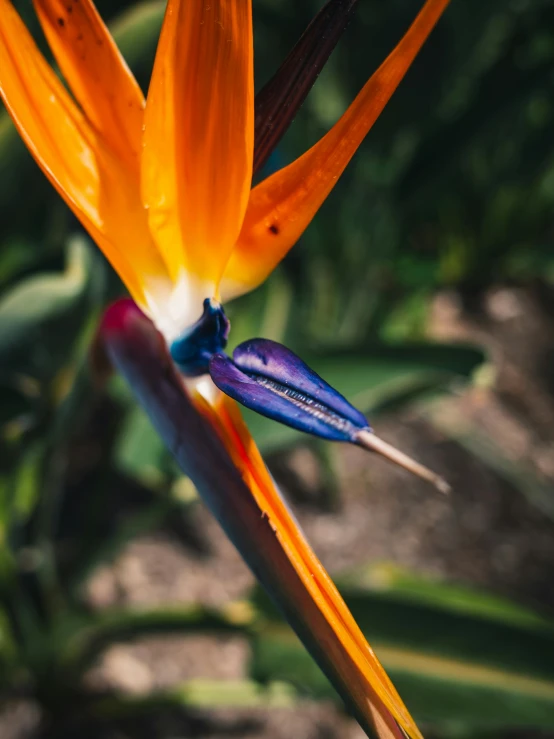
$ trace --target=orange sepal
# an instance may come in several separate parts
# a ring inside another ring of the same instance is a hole
[[[92,126],[100,133],[108,144],[132,169],[138,173],[144,110],[144,97],[136,81],[91,0],[34,0],[35,9],[52,51],[71,90]]]
[[[399,44],[373,75],[343,116],[323,138],[302,156],[258,185],[252,192],[237,245],[225,270],[221,291],[225,300],[254,288],[266,278],[299,238],[333,187],[362,141],[394,92],[450,0],[428,0]]]
[[[140,200],[136,178],[106,146],[78,108],[44,58],[9,0],[0,0],[0,94],[21,136],[41,168],[115,268],[136,300],[145,306],[145,280],[152,278],[152,284],[167,281],[167,274],[149,236],[144,212]]]
[[[251,184],[253,147],[253,49],[251,0],[212,0],[208,2],[169,0],[157,52],[146,108],[142,165],[142,194],[149,213],[150,227],[173,278],[177,279],[183,267],[200,281],[216,286],[238,236],[246,207]]]
[[[423,739],[420,732],[376,656],[356,623],[333,582],[307,542],[293,516],[277,489],[250,434],[234,401],[220,393],[211,405],[197,394],[194,399],[196,405],[218,432],[228,452],[244,479],[262,513],[266,516],[281,546],[298,577],[300,588],[293,597],[301,619],[310,630],[314,641],[319,647],[318,662],[327,664],[327,672],[333,673],[336,685],[341,686],[365,724],[373,727],[381,739],[401,739],[405,733],[412,739]],[[291,580],[284,577],[283,590],[293,586]]]

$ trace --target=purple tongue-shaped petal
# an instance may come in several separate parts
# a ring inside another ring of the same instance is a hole
[[[210,358],[209,369],[210,375],[219,389],[245,406],[267,417],[302,431],[333,441],[348,441],[378,454],[431,483],[441,492],[446,493],[451,489],[444,479],[373,434],[365,417],[298,357],[284,346],[270,340],[254,339],[238,345],[233,354],[233,360],[221,353],[215,354]]]
[[[232,360],[222,354],[215,354],[210,361],[210,374],[215,384],[225,393],[252,410],[297,429],[326,439],[340,441],[354,441],[360,430],[370,428],[364,416],[290,350],[275,342],[263,339],[254,339],[243,343],[235,349]]]
[[[237,346],[233,353],[233,361],[244,371],[267,377],[286,386],[312,397],[359,428],[367,428],[369,424],[363,414],[351,405],[346,399],[315,372],[295,354],[283,345],[267,339],[251,339]]]

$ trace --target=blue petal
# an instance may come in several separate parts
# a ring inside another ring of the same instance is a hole
[[[212,357],[209,368],[214,383],[225,393],[247,407],[267,417],[299,430],[333,441],[354,441],[360,430],[369,428],[369,424],[363,415],[292,352],[276,342],[262,339],[253,339],[242,344],[234,350],[233,360],[222,354],[217,354]]]
[[[209,358],[215,353],[221,351],[225,348],[230,328],[230,324],[221,305],[214,299],[206,298],[203,303],[203,313],[199,320],[189,328],[171,344],[169,353],[181,372],[188,376],[197,376],[208,373]]]
[[[282,384],[306,394],[316,399],[340,416],[351,421],[353,425],[359,428],[368,428],[368,423],[364,415],[354,407],[338,392],[289,349],[277,342],[266,339],[253,339],[242,343],[233,351],[233,359],[240,368],[249,372],[264,375]]]

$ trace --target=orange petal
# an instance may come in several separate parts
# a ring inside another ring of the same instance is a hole
[[[331,579],[310,547],[275,486],[270,475],[234,401],[221,394],[211,407],[197,395],[196,402],[198,409],[209,417],[210,423],[218,430],[227,450],[251,491],[259,507],[274,530],[276,537],[298,576],[301,588],[295,597],[301,620],[309,625],[314,641],[319,647],[317,656],[335,676],[335,683],[348,696],[367,725],[374,727],[379,737],[386,739],[400,739],[403,735],[396,722],[411,739],[421,739],[421,734],[373,651],[367,642]],[[291,587],[290,577],[283,580],[284,591]]]
[[[146,108],[142,176],[143,199],[148,208],[150,226],[172,276],[176,279],[184,267],[198,279],[213,285],[218,281],[239,233],[247,203],[251,180],[253,148],[253,52],[251,0],[212,0],[208,2],[169,0],[154,67]]]
[[[21,136],[44,172],[116,269],[134,297],[145,305],[145,281],[168,281],[165,269],[148,234],[146,218],[140,201],[137,179],[104,145],[75,104],[39,51],[16,11],[8,0],[0,0],[0,94]]]
[[[222,288],[223,297],[228,299],[254,288],[266,278],[302,234],[325,199],[402,79],[426,39],[448,4],[448,0],[428,0],[400,43],[368,81],[353,103],[328,134],[302,156],[264,181],[252,191],[238,243],[225,270]]]
[[[33,0],[36,11],[52,51],[71,90],[91,124],[104,138],[113,149],[129,166],[138,171],[144,109],[144,97],[91,0]]]

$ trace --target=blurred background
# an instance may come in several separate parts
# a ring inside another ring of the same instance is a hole
[[[551,0],[455,0],[305,236],[262,288],[229,306],[233,344],[256,335],[283,341],[365,411],[380,435],[448,478],[454,490],[448,498],[364,452],[319,442],[249,414],[251,428],[303,527],[424,732],[431,739],[518,739],[554,737],[554,114],[554,5]],[[89,374],[88,347],[103,307],[123,291],[114,275],[23,148],[5,113],[0,114],[0,736],[4,739],[235,737],[258,739],[361,739],[363,735],[306,653],[258,591],[249,572],[178,471],[120,378],[100,388]],[[289,162],[325,133],[402,35],[421,5],[420,0],[360,0],[355,18],[272,160],[273,168]],[[254,0],[257,88],[270,77],[324,1]],[[164,2],[97,1],[143,88],[147,89]],[[14,4],[38,35],[30,1]]]

